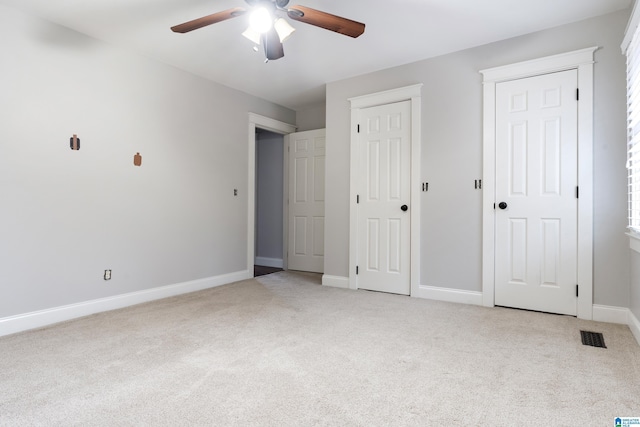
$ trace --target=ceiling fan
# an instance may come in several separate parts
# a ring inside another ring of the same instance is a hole
[[[355,38],[364,33],[365,24],[345,18],[303,6],[294,6],[287,8],[289,0],[244,0],[249,6],[251,11],[238,7],[226,10],[196,19],[171,27],[172,31],[179,33],[186,33],[200,28],[243,15],[250,11],[250,27],[242,34],[257,44],[263,44],[266,60],[275,60],[284,57],[283,42],[295,29],[278,15],[286,14],[290,19],[319,27]]]

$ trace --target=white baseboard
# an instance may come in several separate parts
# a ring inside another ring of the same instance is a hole
[[[142,303],[178,295],[223,285],[253,277],[253,273],[246,270],[228,274],[206,278],[134,292],[67,305],[8,317],[0,318],[0,336],[7,335],[85,316],[97,313],[126,307]]]
[[[610,306],[593,304],[593,320],[596,321],[602,322],[620,324],[626,324],[627,326],[630,312],[628,308]]]
[[[349,288],[349,278],[340,276],[333,276],[324,274],[322,277],[322,285],[326,286],[342,288]]]
[[[270,267],[279,268],[283,268],[283,259],[270,258],[264,257],[260,257],[256,256],[255,259],[255,265]]]
[[[417,294],[412,296],[422,298],[456,303],[476,305],[483,305],[483,296],[482,292],[469,291],[454,289],[420,285]]]
[[[636,316],[629,310],[628,315],[628,325],[631,331],[639,345],[640,345],[640,322]]]
[[[631,310],[627,308],[599,305],[593,304],[593,320],[596,321],[611,323],[628,325],[632,333],[639,345],[640,345],[640,321],[635,316]]]

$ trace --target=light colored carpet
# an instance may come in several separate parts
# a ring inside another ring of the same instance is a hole
[[[385,294],[322,287],[319,275],[284,272],[67,322],[50,327],[0,338],[0,426],[40,425],[53,426],[89,425],[120,426],[162,425],[357,426],[445,426],[612,426],[615,416],[640,416],[640,349],[626,326],[581,321],[574,318],[516,310],[460,305]],[[579,329],[603,332],[607,349],[582,346]]]

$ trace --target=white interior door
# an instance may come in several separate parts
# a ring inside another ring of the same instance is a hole
[[[577,104],[576,96],[577,70],[559,72],[496,84],[496,179],[495,244],[495,304],[505,306],[571,315],[575,315],[577,308]]]
[[[397,103],[362,109],[360,113],[359,153],[360,177],[358,188],[358,271],[357,279],[359,288],[408,295],[411,287],[410,260],[411,205],[410,194],[411,166],[411,101]]]
[[[314,130],[289,134],[289,224],[288,269],[322,273],[324,268],[325,173],[325,129]]]

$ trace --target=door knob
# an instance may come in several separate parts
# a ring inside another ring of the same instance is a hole
[[[406,211],[408,210],[408,206],[406,205],[402,205],[401,208],[402,211]]]
[[[506,202],[500,202],[498,205],[499,208],[504,210],[505,209],[506,209],[508,205],[507,204]]]

